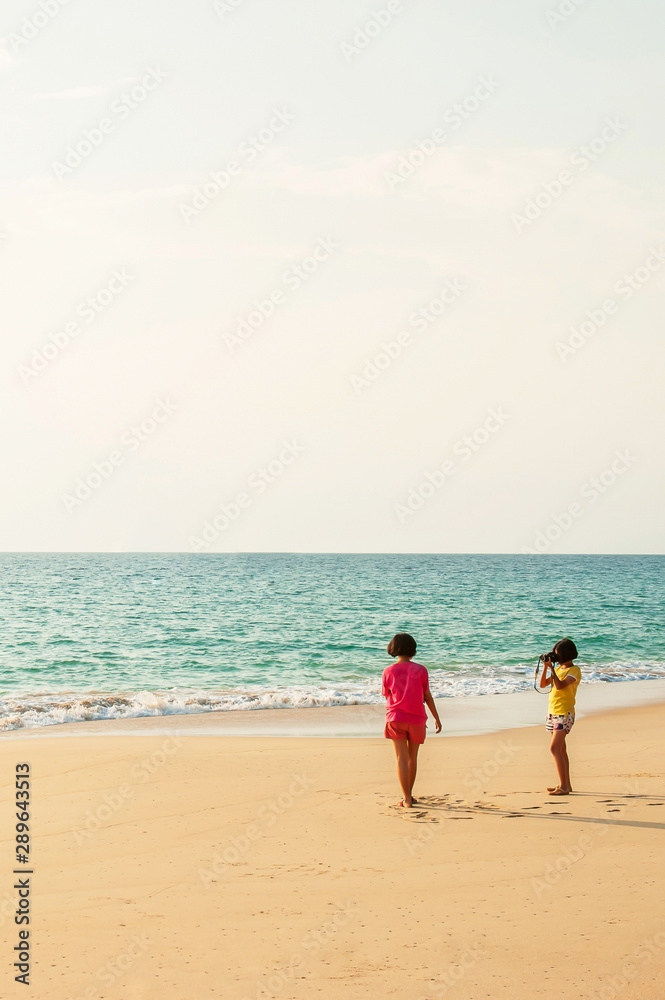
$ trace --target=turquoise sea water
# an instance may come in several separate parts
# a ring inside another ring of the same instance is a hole
[[[428,666],[434,697],[514,691],[530,687],[537,657],[565,634],[575,638],[586,680],[614,681],[665,677],[665,556],[553,556],[241,554],[31,554],[0,554],[0,728],[7,729],[69,721],[238,709],[380,702],[380,671],[390,662],[384,648],[395,631],[409,631],[418,640],[417,660]]]

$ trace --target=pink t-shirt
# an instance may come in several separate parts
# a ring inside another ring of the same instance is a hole
[[[396,721],[419,724],[425,722],[427,717],[424,704],[424,696],[429,692],[428,673],[425,667],[412,661],[399,661],[384,669],[382,681],[382,693],[387,699],[386,721]]]

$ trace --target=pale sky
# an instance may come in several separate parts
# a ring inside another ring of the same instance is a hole
[[[419,552],[663,552],[663,311],[665,288],[663,5],[659,0],[520,0],[451,3],[440,0],[228,0],[114,2],[5,0],[1,15],[2,149],[0,219],[4,465],[0,550],[103,550]]]

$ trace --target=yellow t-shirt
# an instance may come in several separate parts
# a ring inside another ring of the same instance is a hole
[[[554,715],[565,715],[570,712],[575,715],[575,702],[576,694],[581,678],[581,669],[577,666],[573,664],[570,668],[555,667],[557,676],[560,680],[564,680],[569,676],[574,676],[578,682],[567,686],[561,690],[557,689],[553,684],[549,697],[549,714]]]

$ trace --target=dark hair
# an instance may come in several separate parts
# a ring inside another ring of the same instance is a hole
[[[578,651],[575,644],[571,639],[567,637],[560,640],[555,644],[554,649],[558,656],[560,663],[565,663],[574,660],[578,655]]]
[[[390,656],[404,656],[411,657],[415,655],[417,646],[415,639],[410,635],[406,633],[400,633],[395,635],[387,647],[387,651]]]

